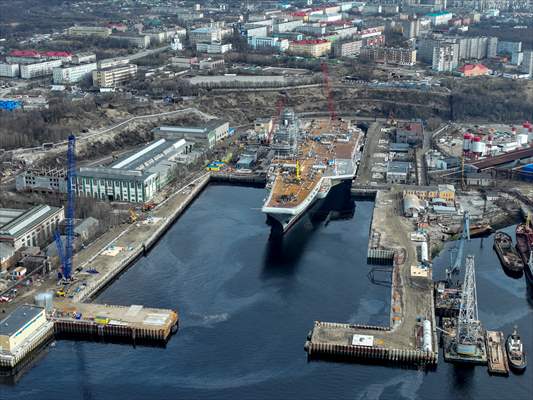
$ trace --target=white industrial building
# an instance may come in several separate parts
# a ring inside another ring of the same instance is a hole
[[[176,140],[177,139],[184,139],[204,145],[209,148],[214,147],[216,143],[225,138],[229,135],[229,123],[225,121],[217,119],[208,121],[204,126],[161,126],[154,131],[155,136],[157,137]]]
[[[23,209],[0,209],[0,242],[12,247],[14,252],[23,247],[38,246],[46,244],[50,241],[57,226],[64,218],[64,209],[62,208],[45,205],[38,205],[27,210]]]
[[[195,29],[189,32],[189,39],[192,44],[201,43],[205,43],[220,42],[226,37],[231,35],[232,31],[231,29],[225,27],[213,26],[208,26]]]
[[[185,140],[172,140],[160,139],[145,146],[139,151],[115,161],[112,165],[103,167],[82,167],[77,171],[76,180],[76,195],[91,197],[102,200],[132,202],[142,203],[152,200],[155,194],[172,180],[174,171],[178,164],[182,162],[183,155],[189,152],[191,145],[187,144]]]
[[[53,80],[54,84],[70,84],[79,82],[91,75],[92,71],[97,70],[97,64],[95,61],[94,63],[84,64],[73,66],[64,67],[58,68],[53,68]]]
[[[33,64],[21,65],[20,68],[20,74],[21,78],[26,79],[50,75],[53,73],[53,69],[62,66],[62,60],[51,60],[47,61]]]
[[[40,334],[44,329],[51,329],[51,322],[48,322],[45,313],[45,308],[32,305],[25,304],[18,307],[9,315],[0,321],[0,353],[15,355],[22,345],[27,342],[33,337]]]

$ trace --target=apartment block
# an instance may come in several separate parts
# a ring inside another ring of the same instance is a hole
[[[94,36],[107,37],[112,34],[112,29],[108,27],[88,26],[75,26],[68,29],[68,34],[72,36]]]
[[[97,69],[97,63],[93,62],[95,63],[84,64],[72,66],[56,68],[53,69],[53,80],[54,84],[70,84],[79,82],[86,78],[90,76],[93,71]]]
[[[416,64],[416,50],[407,48],[380,47],[378,46],[368,46],[361,48],[360,56],[365,57],[375,62],[407,66],[411,66]]]
[[[96,70],[92,72],[93,85],[97,87],[104,88],[114,87],[135,78],[137,71],[137,65],[133,64],[126,64],[128,65],[119,66],[101,70]]]
[[[14,77],[18,77],[20,73],[20,68],[19,64],[14,64],[0,63],[0,77],[8,77],[12,78]]]
[[[52,74],[54,68],[59,67],[63,64],[61,60],[52,60],[33,64],[21,65],[20,68],[20,72],[21,78],[26,79],[50,75]]]

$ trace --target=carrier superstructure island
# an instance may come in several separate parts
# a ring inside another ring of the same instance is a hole
[[[267,187],[268,195],[262,208],[275,233],[285,233],[308,211],[320,200],[327,197],[332,187],[344,182],[353,180],[356,173],[359,159],[359,147],[364,135],[359,128],[350,126],[348,121],[315,120],[304,124],[296,118],[292,110],[285,109],[275,130],[271,145],[274,155],[269,171]]]

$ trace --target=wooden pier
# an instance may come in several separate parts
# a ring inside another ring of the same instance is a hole
[[[509,375],[509,368],[505,346],[505,342],[503,333],[499,331],[490,331],[486,330],[486,343],[487,353],[488,369],[491,374],[505,375],[505,376]]]
[[[125,339],[133,341],[166,341],[172,333],[176,331],[178,326],[178,313],[172,310],[148,308],[134,304],[131,307],[83,303],[57,302],[54,305],[54,311],[50,318],[54,325],[54,331],[57,335],[78,336],[88,336],[104,338]]]

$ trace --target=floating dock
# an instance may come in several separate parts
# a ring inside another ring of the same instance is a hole
[[[143,341],[166,341],[173,332],[177,331],[178,323],[178,313],[172,310],[148,308],[139,305],[125,306],[62,302],[55,302],[54,311],[50,317],[54,324],[54,331],[57,335],[82,336],[91,336],[103,338],[119,338]]]
[[[505,342],[503,333],[499,331],[486,331],[486,342],[488,366],[488,369],[491,374],[505,375],[505,376],[509,375],[509,368],[505,346]]]

